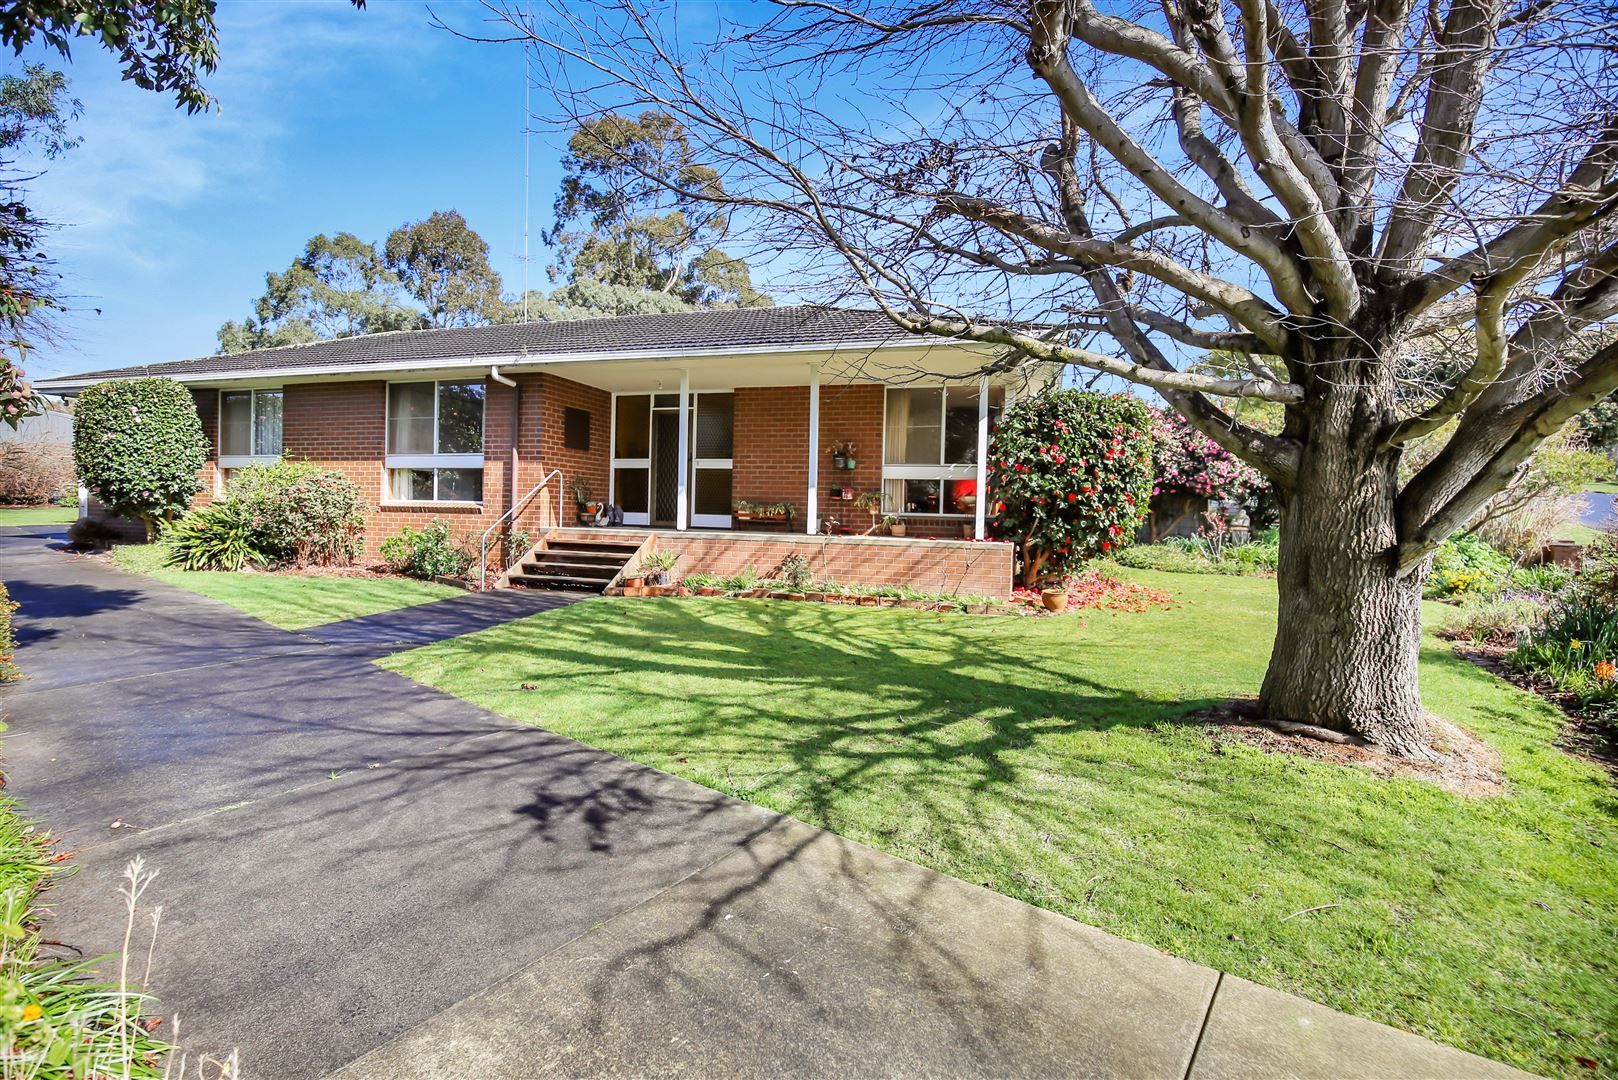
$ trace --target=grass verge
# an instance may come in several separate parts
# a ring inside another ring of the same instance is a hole
[[[1483,737],[1500,751],[1509,789],[1491,800],[1460,797],[1419,781],[1379,779],[1360,769],[1270,754],[1175,721],[1186,713],[1258,689],[1274,630],[1275,584],[1270,580],[1125,571],[1128,577],[1178,594],[1176,610],[1039,619],[969,618],[764,601],[660,600],[589,602],[384,659],[382,665],[506,715],[544,727],[1178,955],[1538,1072],[1588,1075],[1575,1058],[1618,1065],[1618,798],[1603,772],[1551,745],[1563,719],[1550,705],[1459,659],[1433,636],[1423,648],[1424,694],[1431,709]],[[1430,621],[1452,613],[1430,604]]]
[[[0,527],[9,526],[24,526],[48,524],[70,524],[77,519],[78,514],[76,506],[13,507],[4,505],[0,510]]]
[[[282,629],[295,630],[388,611],[463,594],[465,590],[403,577],[208,571],[190,571],[164,566],[157,545],[121,545],[113,549],[112,561],[121,567],[214,598]]]

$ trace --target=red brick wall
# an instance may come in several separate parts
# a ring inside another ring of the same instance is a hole
[[[679,576],[698,573],[730,576],[750,567],[768,577],[789,553],[805,554],[816,578],[851,584],[904,584],[920,590],[1009,598],[1012,585],[1013,557],[1011,544],[920,540],[879,537],[851,537],[728,535],[658,531],[654,547],[682,554],[676,571]]]
[[[766,503],[786,502],[793,506],[800,523],[806,508],[808,421],[808,387],[739,388],[735,391],[732,499]]]
[[[737,388],[736,397],[733,498],[765,503],[786,502],[792,505],[800,523],[807,508],[808,448],[808,387]],[[822,386],[820,390],[819,501],[822,516],[829,514],[846,525],[862,530],[869,525],[869,513],[855,508],[852,501],[831,500],[832,484],[849,487],[855,495],[880,488],[884,386],[876,384]],[[852,470],[836,470],[829,450],[839,442],[855,443],[857,467]]]
[[[219,483],[219,473],[217,463],[218,414],[219,392],[214,389],[192,389],[191,392],[208,446],[208,456],[200,476],[203,488],[193,499],[192,505],[197,508],[212,502]]]
[[[516,377],[517,389],[489,380],[485,405],[483,501],[481,508],[422,503],[386,505],[385,436],[386,383],[380,381],[291,384],[284,388],[283,450],[288,459],[306,460],[347,474],[374,508],[367,521],[363,561],[378,561],[380,542],[408,526],[421,527],[437,517],[448,521],[455,532],[473,541],[505,512],[512,496],[510,447],[517,441],[520,462],[515,494],[519,499],[551,469],[561,467],[565,480],[584,474],[600,498],[606,490],[610,404],[609,393],[553,376],[532,374]],[[566,405],[591,411],[591,450],[587,453],[563,449],[562,410]],[[518,526],[531,532],[555,523],[557,492],[547,487],[520,514]],[[571,501],[566,499],[566,514],[572,514]]]

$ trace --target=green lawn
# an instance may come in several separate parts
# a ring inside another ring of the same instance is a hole
[[[78,514],[76,506],[46,506],[44,507],[0,507],[0,526],[21,526],[47,524],[70,524],[77,519]]]
[[[283,629],[296,630],[464,594],[464,590],[409,578],[279,574],[247,572],[196,572],[164,567],[156,545],[126,545],[113,548],[112,560],[119,566],[212,597]]]
[[[1131,571],[1129,576],[1179,593],[1184,605],[1172,612],[1035,619],[981,618],[758,601],[696,600],[592,601],[382,660],[383,665],[514,718],[531,722],[1167,951],[1533,1070],[1584,1075],[1575,1054],[1618,1068],[1618,793],[1603,772],[1552,747],[1558,712],[1427,641],[1424,688],[1431,708],[1482,735],[1501,750],[1511,786],[1502,798],[1471,800],[1416,781],[1388,781],[1349,767],[1269,755],[1240,743],[1216,746],[1204,730],[1172,722],[1192,708],[1257,690],[1273,633],[1274,581]],[[1327,903],[1339,906],[1287,920],[1292,913]]]

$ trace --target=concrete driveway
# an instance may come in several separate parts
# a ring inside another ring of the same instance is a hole
[[[533,612],[544,597],[470,597],[300,633],[283,632],[202,597],[51,549],[51,529],[0,529],[0,574],[21,604],[19,661],[31,678],[0,693],[12,790],[76,852],[80,870],[49,893],[58,915],[46,934],[95,954],[112,950],[123,929],[116,881],[133,855],[160,872],[145,900],[164,907],[152,984],[193,1050],[240,1049],[246,1077],[528,1077],[542,1074],[1196,1076],[1505,1076],[1503,1067],[1158,953],[552,734],[514,724],[370,664],[392,641],[419,642]]]

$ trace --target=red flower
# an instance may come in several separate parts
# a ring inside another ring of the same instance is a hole
[[[1103,541],[1101,546],[1103,551],[1110,550],[1111,546],[1112,546],[1110,541]]]

